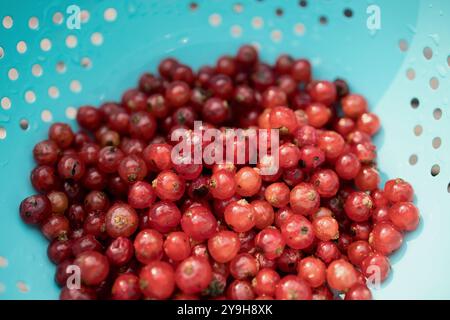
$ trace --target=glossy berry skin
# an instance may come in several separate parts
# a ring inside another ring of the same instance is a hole
[[[344,209],[348,217],[352,220],[358,222],[362,222],[368,220],[371,215],[371,211],[373,208],[373,202],[371,198],[368,194],[361,192],[352,192],[347,198],[344,205]]]
[[[147,95],[144,93],[136,89],[129,89],[123,94],[122,99],[122,104],[127,110],[131,112],[136,111],[144,111],[146,108]]]
[[[148,112],[143,111],[139,111],[131,114],[130,118],[129,133],[131,138],[137,139],[141,139],[147,141],[153,138],[156,132],[157,124],[155,118]]]
[[[152,261],[142,268],[139,274],[139,286],[141,291],[146,298],[157,299],[165,299],[169,298],[172,294],[175,288],[175,274],[173,268],[169,263],[161,261]]]
[[[262,95],[262,99],[261,103],[264,108],[272,108],[285,105],[287,104],[287,97],[285,92],[278,87],[270,87],[264,91]]]
[[[314,146],[317,142],[318,134],[317,135],[317,131],[314,127],[307,125],[305,125],[300,127],[294,132],[293,136],[293,140],[296,145],[300,147],[310,145]]]
[[[35,145],[34,149],[33,150],[33,155],[35,160],[37,164],[42,165],[53,165],[57,162],[58,158],[59,148],[55,141],[49,140],[44,140]]]
[[[338,239],[339,235],[339,226],[337,220],[332,217],[328,216],[325,216],[314,219],[312,223],[314,232],[316,237],[323,241],[326,241]]]
[[[308,183],[301,183],[295,187],[291,190],[290,197],[290,205],[294,213],[305,215],[310,215],[319,208],[320,204],[320,196],[314,187],[314,186]]]
[[[388,209],[388,215],[391,222],[396,227],[401,231],[414,231],[418,227],[420,220],[419,212],[416,206],[410,202],[398,202]]]
[[[68,259],[71,258],[72,254],[71,241],[67,240],[63,240],[55,239],[49,245],[47,250],[47,254],[49,258],[53,263],[58,264],[62,263],[63,261]]]
[[[101,191],[94,190],[89,193],[86,196],[84,200],[84,210],[88,213],[100,211],[102,211],[102,212],[107,210],[109,206],[109,201],[108,197],[105,193]]]
[[[376,223],[384,221],[388,221],[390,220],[389,215],[389,209],[386,207],[378,207],[374,209],[372,214],[371,219],[373,223]]]
[[[298,59],[293,62],[291,67],[290,69],[290,73],[294,80],[299,83],[308,83],[311,79],[312,68],[310,63],[308,60],[304,59]]]
[[[308,92],[312,99],[316,102],[322,103],[326,105],[329,105],[335,101],[337,96],[337,92],[334,83],[327,81],[318,81],[316,82],[311,84],[308,88]]]
[[[140,90],[148,94],[159,92],[163,89],[162,79],[161,79],[150,73],[145,73],[140,77],[139,82],[139,86]]]
[[[371,278],[374,280],[379,280],[382,282],[387,278],[390,272],[390,264],[389,259],[385,256],[379,253],[372,253],[367,256],[361,263],[361,271],[366,278]]]
[[[283,106],[279,106],[271,109],[269,117],[270,128],[279,129],[281,134],[293,134],[297,130],[298,126],[295,115],[292,109]]]
[[[130,187],[128,194],[128,202],[133,208],[138,209],[142,209],[147,208],[151,206],[155,200],[156,196],[153,187],[148,182],[138,181]]]
[[[341,254],[338,247],[335,242],[329,241],[322,241],[317,244],[317,245],[315,253],[315,256],[321,259],[327,265],[341,257]]]
[[[314,172],[312,176],[310,181],[315,187],[320,196],[320,197],[327,198],[334,197],[332,196],[336,195],[339,189],[339,179],[337,175],[333,170],[329,169],[322,169]]]
[[[341,135],[333,131],[323,131],[318,135],[317,144],[318,147],[325,152],[326,158],[331,160],[335,159],[343,153],[345,146],[345,141]]]
[[[297,267],[302,255],[300,251],[288,247],[286,248],[285,248],[283,252],[276,260],[276,265],[278,269],[282,272],[287,273],[295,273],[297,269]]]
[[[42,195],[34,195],[26,198],[21,202],[19,212],[20,210],[20,215],[23,221],[27,224],[37,225],[44,221],[51,213],[52,209],[51,204],[49,200],[46,196]]]
[[[225,170],[220,170],[212,174],[210,181],[210,191],[212,196],[217,199],[224,200],[230,198],[235,193],[236,189],[236,183],[233,174]]]
[[[235,280],[228,286],[227,293],[227,298],[233,300],[253,300],[255,297],[252,287],[249,281],[243,280]]]
[[[357,273],[353,265],[342,259],[333,261],[328,267],[327,270],[327,279],[328,285],[332,288],[336,290],[342,291],[346,291],[352,287],[357,281]]]
[[[350,94],[345,97],[341,100],[342,108],[343,111],[346,116],[353,119],[357,119],[360,116],[366,112],[367,112],[368,108],[366,99],[362,96],[357,94]]]
[[[141,292],[139,286],[139,278],[132,274],[120,274],[115,280],[111,290],[112,299],[117,300],[138,300],[141,296]]]
[[[66,238],[70,230],[70,226],[69,221],[65,216],[61,215],[53,214],[48,217],[41,225],[41,231],[47,239],[52,240],[56,238],[60,238],[62,239]]]
[[[159,63],[158,67],[158,71],[160,75],[164,78],[168,79],[171,78],[173,71],[179,64],[179,63],[176,59],[169,57],[164,59]]]
[[[361,222],[353,222],[350,226],[350,232],[352,233],[354,241],[355,240],[368,240],[372,226],[368,221],[365,221]]]
[[[74,256],[77,256],[83,252],[88,251],[95,251],[100,252],[104,249],[103,248],[99,241],[93,235],[89,234],[88,234],[76,239],[73,239],[72,244],[72,252]]]
[[[356,284],[349,289],[345,295],[345,300],[372,300],[372,295],[370,290],[366,285],[362,284]]]
[[[69,179],[78,180],[82,177],[85,171],[85,164],[78,156],[74,156],[66,155],[61,158],[58,163],[58,172],[61,177],[65,179]]]
[[[328,123],[331,118],[332,114],[331,110],[325,105],[321,103],[310,103],[305,110],[308,120],[308,124],[316,128],[320,128],[324,126]]]
[[[299,168],[295,168],[291,169],[287,169],[283,170],[282,180],[283,178],[283,180],[288,186],[293,187],[303,181],[304,175],[303,171]]]
[[[384,191],[379,189],[378,189],[371,191],[371,196],[373,201],[376,208],[380,208],[387,207],[389,203],[388,200],[385,195]]]
[[[158,232],[154,230],[150,229],[146,229],[139,232],[136,236],[134,241],[134,245],[135,255],[138,261],[144,264],[148,264],[152,261],[161,259],[163,252],[163,239],[162,235]]]
[[[255,244],[264,254],[265,258],[272,260],[280,257],[284,249],[286,244],[285,240],[280,232],[277,228],[271,226],[262,230],[256,235],[255,240]]]
[[[201,164],[187,163],[189,164],[178,163],[174,162],[173,167],[177,174],[183,179],[189,181],[197,179],[200,175],[202,171],[203,168]]]
[[[335,164],[335,168],[336,172],[341,179],[350,180],[355,178],[358,174],[361,168],[361,164],[357,156],[352,153],[346,153],[338,157]]]
[[[219,125],[229,119],[230,113],[230,107],[226,101],[216,97],[212,97],[207,100],[202,109],[202,116],[204,120],[210,123],[215,125]]]
[[[31,173],[30,178],[33,188],[40,193],[44,193],[49,192],[57,188],[58,184],[59,184],[59,180],[55,171],[53,167],[45,165],[35,167]]]
[[[85,286],[82,286],[78,289],[70,289],[66,287],[65,285],[61,291],[59,298],[61,300],[96,300],[97,296],[95,290]]]
[[[109,273],[109,264],[108,260],[105,256],[98,252],[94,251],[86,251],[77,256],[74,262],[74,264],[80,268],[80,274],[82,283],[90,286],[94,286],[98,285],[105,280]]]
[[[217,226],[217,221],[216,219],[209,209],[203,206],[199,205],[200,206],[194,206],[185,211],[181,219],[181,227],[184,232],[193,239],[198,241],[202,241],[208,239],[216,232]]]
[[[122,159],[118,167],[118,171],[119,175],[123,180],[129,184],[133,184],[137,181],[142,181],[147,174],[147,168],[145,163],[143,159],[136,155],[129,155]]]
[[[298,270],[298,276],[305,281],[306,281],[309,286],[313,288],[319,287],[326,282],[326,271],[327,269],[325,264],[321,260],[311,256],[305,258],[300,261],[297,268]]]
[[[124,237],[119,237],[114,239],[108,247],[105,253],[110,263],[115,266],[123,266],[131,260],[134,255],[134,250],[132,241],[128,238]]]
[[[346,136],[354,130],[355,130],[356,125],[354,120],[350,118],[346,117],[344,117],[337,119],[334,123],[334,130],[343,136]]]
[[[173,165],[171,159],[172,146],[168,144],[164,143],[156,143],[148,145],[143,151],[142,156],[147,166],[148,170],[153,171],[161,171],[170,169]]]
[[[284,169],[296,168],[300,159],[300,151],[298,147],[294,144],[292,143],[284,143],[280,146],[279,153],[279,166]]]
[[[358,118],[356,125],[357,129],[370,135],[374,135],[379,131],[380,127],[380,120],[376,114],[372,113],[365,113],[361,115]]]
[[[169,170],[165,170],[160,172],[156,178],[152,183],[155,190],[156,194],[161,200],[176,201],[180,199],[183,195],[185,190],[185,181],[175,173]]]
[[[264,194],[266,201],[272,205],[272,206],[276,208],[280,208],[284,207],[289,204],[290,196],[290,192],[289,188],[285,183],[281,182],[277,182],[269,185],[265,190]]]
[[[249,197],[255,195],[259,190],[261,186],[262,182],[261,176],[259,174],[254,168],[248,167],[244,167],[237,172],[234,178],[236,185],[236,193],[243,197]]]
[[[285,74],[290,73],[295,62],[296,62],[293,57],[287,54],[281,54],[277,59],[274,66],[275,70],[278,74]]]
[[[162,233],[165,233],[170,231],[180,224],[181,217],[181,213],[177,206],[173,202],[167,201],[159,201],[152,205],[149,209],[147,214],[148,216],[148,223],[150,227]]]
[[[259,267],[257,261],[253,256],[247,253],[241,253],[234,257],[231,261],[229,265],[230,272],[232,276],[236,279],[241,280],[254,277],[258,273]]]
[[[325,153],[319,148],[315,146],[310,145],[306,145],[300,149],[300,165],[308,170],[313,169],[315,169],[324,163],[325,159]]]
[[[225,221],[230,228],[236,232],[246,232],[253,228],[255,224],[255,212],[253,207],[245,200],[240,200],[231,203],[227,206],[224,212],[224,217]]]
[[[66,287],[67,280],[70,275],[71,274],[67,273],[67,268],[71,265],[73,265],[73,260],[71,259],[67,259],[58,264],[56,268],[55,275],[55,281],[58,285],[62,287]]]
[[[373,250],[369,243],[367,241],[357,240],[359,241],[352,242],[349,246],[347,250],[347,255],[349,259],[350,262],[356,266],[360,266],[363,260],[373,252]]]
[[[102,171],[106,173],[112,173],[116,172],[122,159],[125,157],[124,153],[118,148],[111,146],[109,146],[102,148],[99,153],[98,168]]]
[[[167,256],[171,259],[175,261],[181,261],[189,257],[191,253],[191,249],[190,240],[187,234],[183,232],[175,231],[177,232],[172,232],[168,234],[164,242],[164,251]]]
[[[208,239],[208,250],[214,260],[220,263],[225,263],[230,261],[236,256],[239,251],[240,247],[240,243],[239,238],[235,232],[225,230],[217,233],[215,235]]]
[[[314,236],[313,227],[311,223],[304,216],[300,215],[294,215],[289,217],[281,227],[281,233],[287,245],[292,248],[300,250],[308,247],[312,244],[314,240]]]
[[[399,178],[395,179],[389,180],[385,183],[384,190],[384,194],[387,199],[392,203],[403,202],[410,202],[413,200],[414,192],[412,186],[407,182],[402,179]]]
[[[185,82],[181,81],[174,81],[169,84],[166,89],[165,96],[166,100],[169,104],[170,105],[175,108],[178,108],[184,105],[189,101],[190,97],[191,91],[189,87]]]
[[[59,147],[63,149],[67,149],[72,143],[74,140],[74,134],[72,130],[69,125],[62,123],[55,123],[50,126],[49,131],[49,139],[55,142]]]
[[[180,263],[177,267],[175,273],[175,281],[178,288],[183,292],[187,294],[195,294],[200,292],[207,288],[210,283],[212,279],[212,270],[210,265],[208,261],[204,258],[191,256]]]
[[[100,126],[102,121],[100,112],[97,108],[90,106],[83,106],[79,108],[78,109],[76,118],[78,123],[81,127],[91,131],[95,130]]]
[[[106,231],[110,237],[116,238],[119,237],[128,237],[132,235],[137,229],[138,225],[138,216],[135,210],[130,206],[126,204],[122,203],[117,203],[110,208],[106,214],[105,221],[106,219]]]
[[[369,242],[375,251],[385,255],[389,255],[395,251],[400,248],[403,242],[403,236],[401,232],[396,229],[393,225],[388,222],[382,222],[376,224],[373,229],[369,237]]]
[[[257,295],[261,296],[263,295],[272,296],[275,294],[275,290],[276,286],[280,279],[280,275],[275,271],[269,268],[264,268],[260,270],[252,281],[252,286],[253,290]]]
[[[362,191],[372,191],[377,189],[381,179],[378,171],[375,167],[368,165],[364,165],[361,169],[358,174],[355,178],[354,181],[357,188]]]
[[[222,74],[218,74],[213,76],[212,76],[210,80],[208,85],[209,89],[212,93],[215,96],[224,99],[228,99],[232,97],[233,93],[233,83],[230,77],[226,75]]]
[[[278,300],[312,300],[312,292],[310,287],[305,281],[294,275],[287,275],[279,281],[276,287],[275,294],[275,298]]]
[[[255,200],[251,202],[255,212],[255,227],[258,229],[263,229],[273,224],[275,216],[274,210],[271,204],[268,202],[264,200]]]
[[[239,48],[239,49],[236,55],[236,61],[244,67],[249,67],[254,65],[258,60],[258,53],[256,49],[253,46],[249,45],[244,45]]]

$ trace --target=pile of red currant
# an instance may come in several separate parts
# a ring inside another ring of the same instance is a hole
[[[62,287],[60,299],[334,299],[371,299],[371,292],[366,284],[367,279],[383,282],[390,272],[389,256],[402,245],[404,233],[417,229],[420,215],[413,203],[413,187],[402,179],[390,180],[379,190],[380,176],[375,165],[376,149],[371,140],[380,128],[379,117],[369,112],[365,97],[350,93],[345,81],[339,78],[333,82],[312,79],[311,64],[306,60],[281,54],[273,66],[260,62],[255,47],[241,46],[236,56],[223,56],[212,66],[201,67],[198,72],[172,58],[164,59],[158,66],[159,76],[148,73],[142,74],[138,87],[124,92],[121,103],[107,102],[98,108],[83,106],[78,109],[77,120],[81,131],[73,132],[69,124],[52,123],[47,139],[38,143],[32,150],[37,166],[31,173],[31,183],[38,193],[24,199],[20,205],[20,215],[25,223],[36,225],[49,240],[48,257],[57,265],[55,280]],[[196,120],[203,120],[202,129],[251,128],[278,129],[280,136],[279,156],[279,169],[272,175],[261,174],[264,163],[178,164],[173,162],[171,134],[178,129],[192,129]],[[80,270],[81,288],[66,285],[73,270]]]

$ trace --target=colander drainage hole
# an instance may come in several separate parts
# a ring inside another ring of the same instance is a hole
[[[19,123],[20,128],[25,131],[26,130],[29,128],[29,123],[27,119],[21,119]]]
[[[435,137],[434,139],[433,137],[432,144],[432,145],[434,149],[438,149],[441,145],[442,141],[440,137]]]
[[[447,188],[447,192],[450,193],[450,183],[449,181]]]
[[[299,6],[302,7],[307,7],[308,4],[306,0],[300,0],[299,2]]]
[[[410,165],[413,165],[417,164],[418,160],[418,156],[416,154],[412,154],[409,158],[409,161]]]
[[[277,16],[281,17],[282,15],[283,17],[284,12],[282,8],[277,8],[275,12]]]
[[[438,164],[434,164],[431,169],[431,174],[433,177],[437,176],[440,172],[440,166]]]
[[[195,2],[191,2],[189,5],[190,10],[194,11],[198,8],[198,4]]]
[[[349,8],[346,8],[343,13],[345,17],[350,18],[353,16],[353,10]]]
[[[328,23],[328,18],[325,16],[320,16],[319,21],[320,24],[323,25],[327,25]]]
[[[411,107],[415,109],[419,107],[420,103],[420,102],[417,98],[413,98],[410,103],[411,105]]]
[[[436,108],[433,112],[433,116],[435,120],[440,120],[442,116],[442,110],[440,108]]]

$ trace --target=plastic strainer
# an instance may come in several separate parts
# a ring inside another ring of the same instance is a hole
[[[383,129],[376,140],[379,151],[378,162],[384,180],[399,176],[411,182],[416,189],[416,202],[421,211],[423,220],[418,230],[407,237],[406,245],[392,257],[394,272],[381,289],[374,292],[377,299],[408,298],[450,298],[450,277],[447,272],[450,261],[450,150],[448,146],[450,142],[450,0],[378,0],[228,1],[140,0],[119,1],[1,0],[0,5],[0,274],[0,299],[56,299],[59,291],[53,281],[55,268],[46,257],[47,242],[38,232],[25,226],[18,216],[18,205],[23,198],[33,192],[28,177],[33,165],[31,151],[34,144],[46,136],[48,126],[53,121],[67,121],[74,125],[76,107],[85,104],[97,105],[103,101],[118,99],[124,90],[134,85],[140,73],[146,70],[153,71],[160,58],[171,55],[196,67],[213,62],[221,54],[234,52],[242,43],[252,43],[259,48],[263,59],[272,62],[279,53],[287,52],[297,57],[304,56],[312,60],[316,77],[332,79],[338,76],[348,80],[353,91],[367,95],[371,107],[383,120]],[[76,30],[78,8],[80,24]]]

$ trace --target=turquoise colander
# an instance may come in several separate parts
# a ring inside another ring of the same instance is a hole
[[[416,190],[416,202],[421,211],[422,221],[418,230],[407,236],[406,243],[392,258],[393,271],[388,281],[374,293],[376,299],[450,299],[450,293],[450,184],[450,0],[305,0],[301,1],[243,0],[216,1],[210,0],[116,0],[112,1],[64,0],[1,0],[0,8],[0,299],[56,299],[60,291],[53,281],[55,268],[46,257],[47,242],[39,232],[24,225],[18,216],[18,205],[23,198],[33,193],[28,178],[33,165],[31,150],[36,142],[45,138],[49,125],[54,121],[64,121],[75,125],[76,107],[85,104],[98,105],[105,100],[117,100],[125,89],[134,86],[139,75],[146,70],[155,71],[158,60],[169,55],[196,67],[206,63],[213,63],[219,55],[235,52],[242,43],[251,43],[258,47],[263,59],[272,62],[279,53],[289,53],[296,57],[307,57],[313,62],[315,77],[333,80],[338,76],[348,80],[353,91],[367,95],[371,108],[382,118],[383,128],[376,140],[379,151],[378,161],[383,180],[400,176],[411,182]]]

